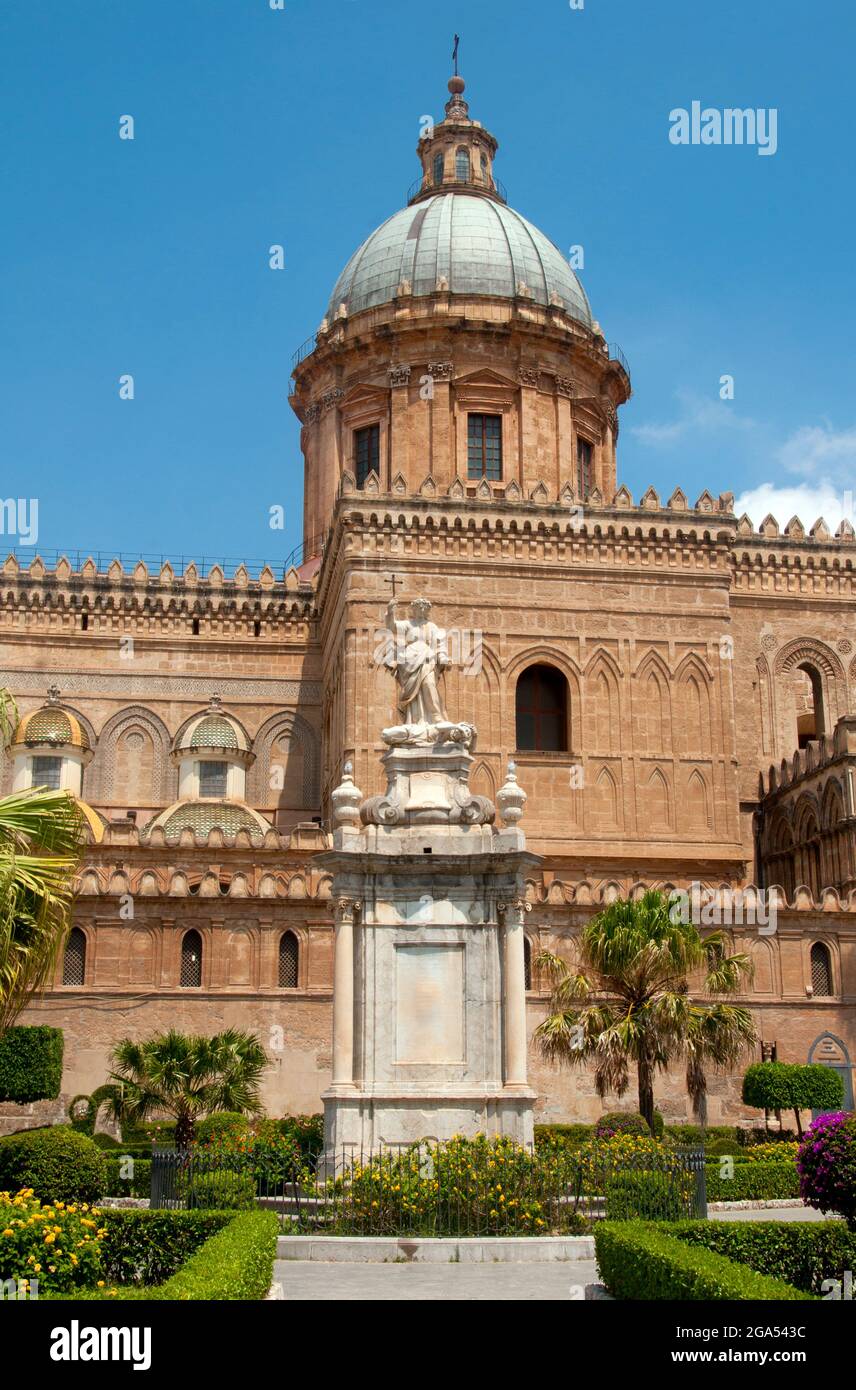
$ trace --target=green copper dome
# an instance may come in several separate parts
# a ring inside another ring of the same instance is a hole
[[[510,298],[527,298],[542,305],[555,305],[589,328],[592,322],[590,306],[579,280],[557,247],[525,218],[495,199],[472,192],[440,192],[400,210],[379,227],[352,256],[335,285],[326,316],[331,322],[343,303],[349,315],[390,302],[401,292],[423,297],[444,290],[454,295],[486,295]]]

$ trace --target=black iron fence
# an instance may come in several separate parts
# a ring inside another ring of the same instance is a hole
[[[365,1151],[348,1145],[308,1162],[255,1150],[226,1153],[198,1147],[188,1151],[154,1149],[152,1163],[151,1206],[213,1209],[261,1206],[278,1212],[285,1230],[294,1233],[481,1236],[558,1234],[584,1230],[597,1218],[671,1220],[707,1216],[704,1151],[668,1149],[617,1153],[604,1143],[577,1150],[558,1146],[529,1148],[502,1141],[451,1141],[447,1144],[419,1143]]]

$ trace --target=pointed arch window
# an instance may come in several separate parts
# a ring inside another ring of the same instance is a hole
[[[565,752],[568,747],[568,688],[566,679],[562,672],[547,664],[536,664],[526,669],[518,679],[516,690],[516,745],[519,750]]]
[[[74,927],[71,931],[65,949],[63,964],[62,984],[66,986],[83,986],[85,982],[87,942],[85,934],[79,927]]]
[[[825,732],[823,686],[820,673],[816,667],[807,662],[797,667],[793,674],[793,687],[796,716],[796,727],[797,747],[804,748],[811,741],[821,738]]]
[[[830,953],[827,947],[822,943],[817,942],[812,945],[810,955],[812,993],[814,998],[825,998],[832,996],[832,977]]]
[[[280,988],[287,989],[294,989],[298,987],[299,973],[299,942],[294,932],[286,931],[280,939],[279,952],[278,983]]]
[[[180,987],[187,989],[197,989],[202,987],[202,942],[200,934],[194,929],[187,931],[182,939],[181,952],[180,975]]]

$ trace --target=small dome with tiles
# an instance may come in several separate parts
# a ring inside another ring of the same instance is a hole
[[[222,711],[216,696],[208,710],[190,720],[175,741],[174,752],[218,751],[228,753],[246,754],[250,752],[250,745],[246,734],[238,721]]]
[[[168,841],[176,841],[184,829],[191,829],[198,838],[205,839],[211,830],[218,828],[228,840],[233,838],[240,829],[249,831],[254,844],[259,844],[272,826],[259,814],[244,804],[224,801],[188,801],[173,805],[148,824],[143,833],[145,839],[155,827],[162,828]]]
[[[88,733],[77,717],[51,700],[44,706],[24,716],[17,725],[13,739],[13,744],[31,747],[47,746],[52,747],[73,747],[88,751],[90,744]]]

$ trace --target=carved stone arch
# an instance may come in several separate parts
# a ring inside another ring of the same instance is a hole
[[[690,653],[680,663],[675,674],[675,701],[676,711],[675,732],[678,751],[690,755],[707,755],[711,749],[712,700],[711,695],[713,676],[706,664],[694,653]]]
[[[796,803],[793,813],[793,821],[795,838],[804,839],[810,834],[818,834],[821,824],[821,810],[817,796],[812,793],[805,791],[800,796]]]
[[[594,832],[610,831],[622,828],[623,823],[620,784],[613,770],[607,765],[603,765],[595,772],[592,767],[591,793],[586,796],[586,818],[587,828]]]
[[[517,684],[524,672],[534,665],[552,667],[564,676],[567,686],[568,751],[579,746],[582,716],[582,685],[580,668],[566,653],[550,644],[544,643],[516,654],[507,664],[505,669],[506,687],[506,709],[513,724],[516,718]],[[515,747],[517,735],[509,728],[503,740],[508,746]]]
[[[124,708],[111,717],[101,730],[94,758],[84,775],[84,794],[88,800],[98,803],[111,801],[114,795],[117,743],[123,735],[131,732],[135,725],[150,738],[153,746],[151,801],[155,806],[167,806],[178,798],[178,773],[169,760],[171,740],[167,727],[157,715],[143,705],[132,705]]]
[[[658,653],[648,650],[637,665],[633,680],[633,715],[641,752],[658,755],[672,750],[672,718],[671,675],[667,666]]]
[[[492,802],[495,798],[497,788],[495,776],[489,764],[481,758],[473,765],[469,780],[471,790],[474,794],[487,796]]]
[[[274,748],[279,739],[293,740],[299,745],[303,760],[300,793],[304,810],[316,809],[320,804],[320,737],[313,727],[296,709],[281,711],[267,719],[259,729],[252,744],[256,760],[247,777],[247,801],[254,806],[268,806],[280,800],[282,793],[271,787],[271,770],[274,760]]]
[[[784,674],[805,662],[817,667],[827,676],[834,679],[843,678],[845,674],[843,666],[838,656],[828,645],[815,638],[798,638],[785,645],[776,656],[775,671],[777,675]]]
[[[622,704],[622,691],[621,670],[613,655],[603,648],[597,648],[584,669],[585,685],[584,711],[586,747],[599,753],[614,754],[621,752]]]
[[[654,766],[639,790],[640,824],[655,830],[672,830],[674,823],[673,795],[668,775],[658,766]]]
[[[762,754],[767,758],[773,753],[773,729],[774,725],[773,714],[772,679],[766,655],[760,654],[756,661],[758,697],[758,713]]]
[[[687,829],[705,831],[711,829],[711,796],[708,781],[701,769],[695,766],[689,773],[686,784]]]

